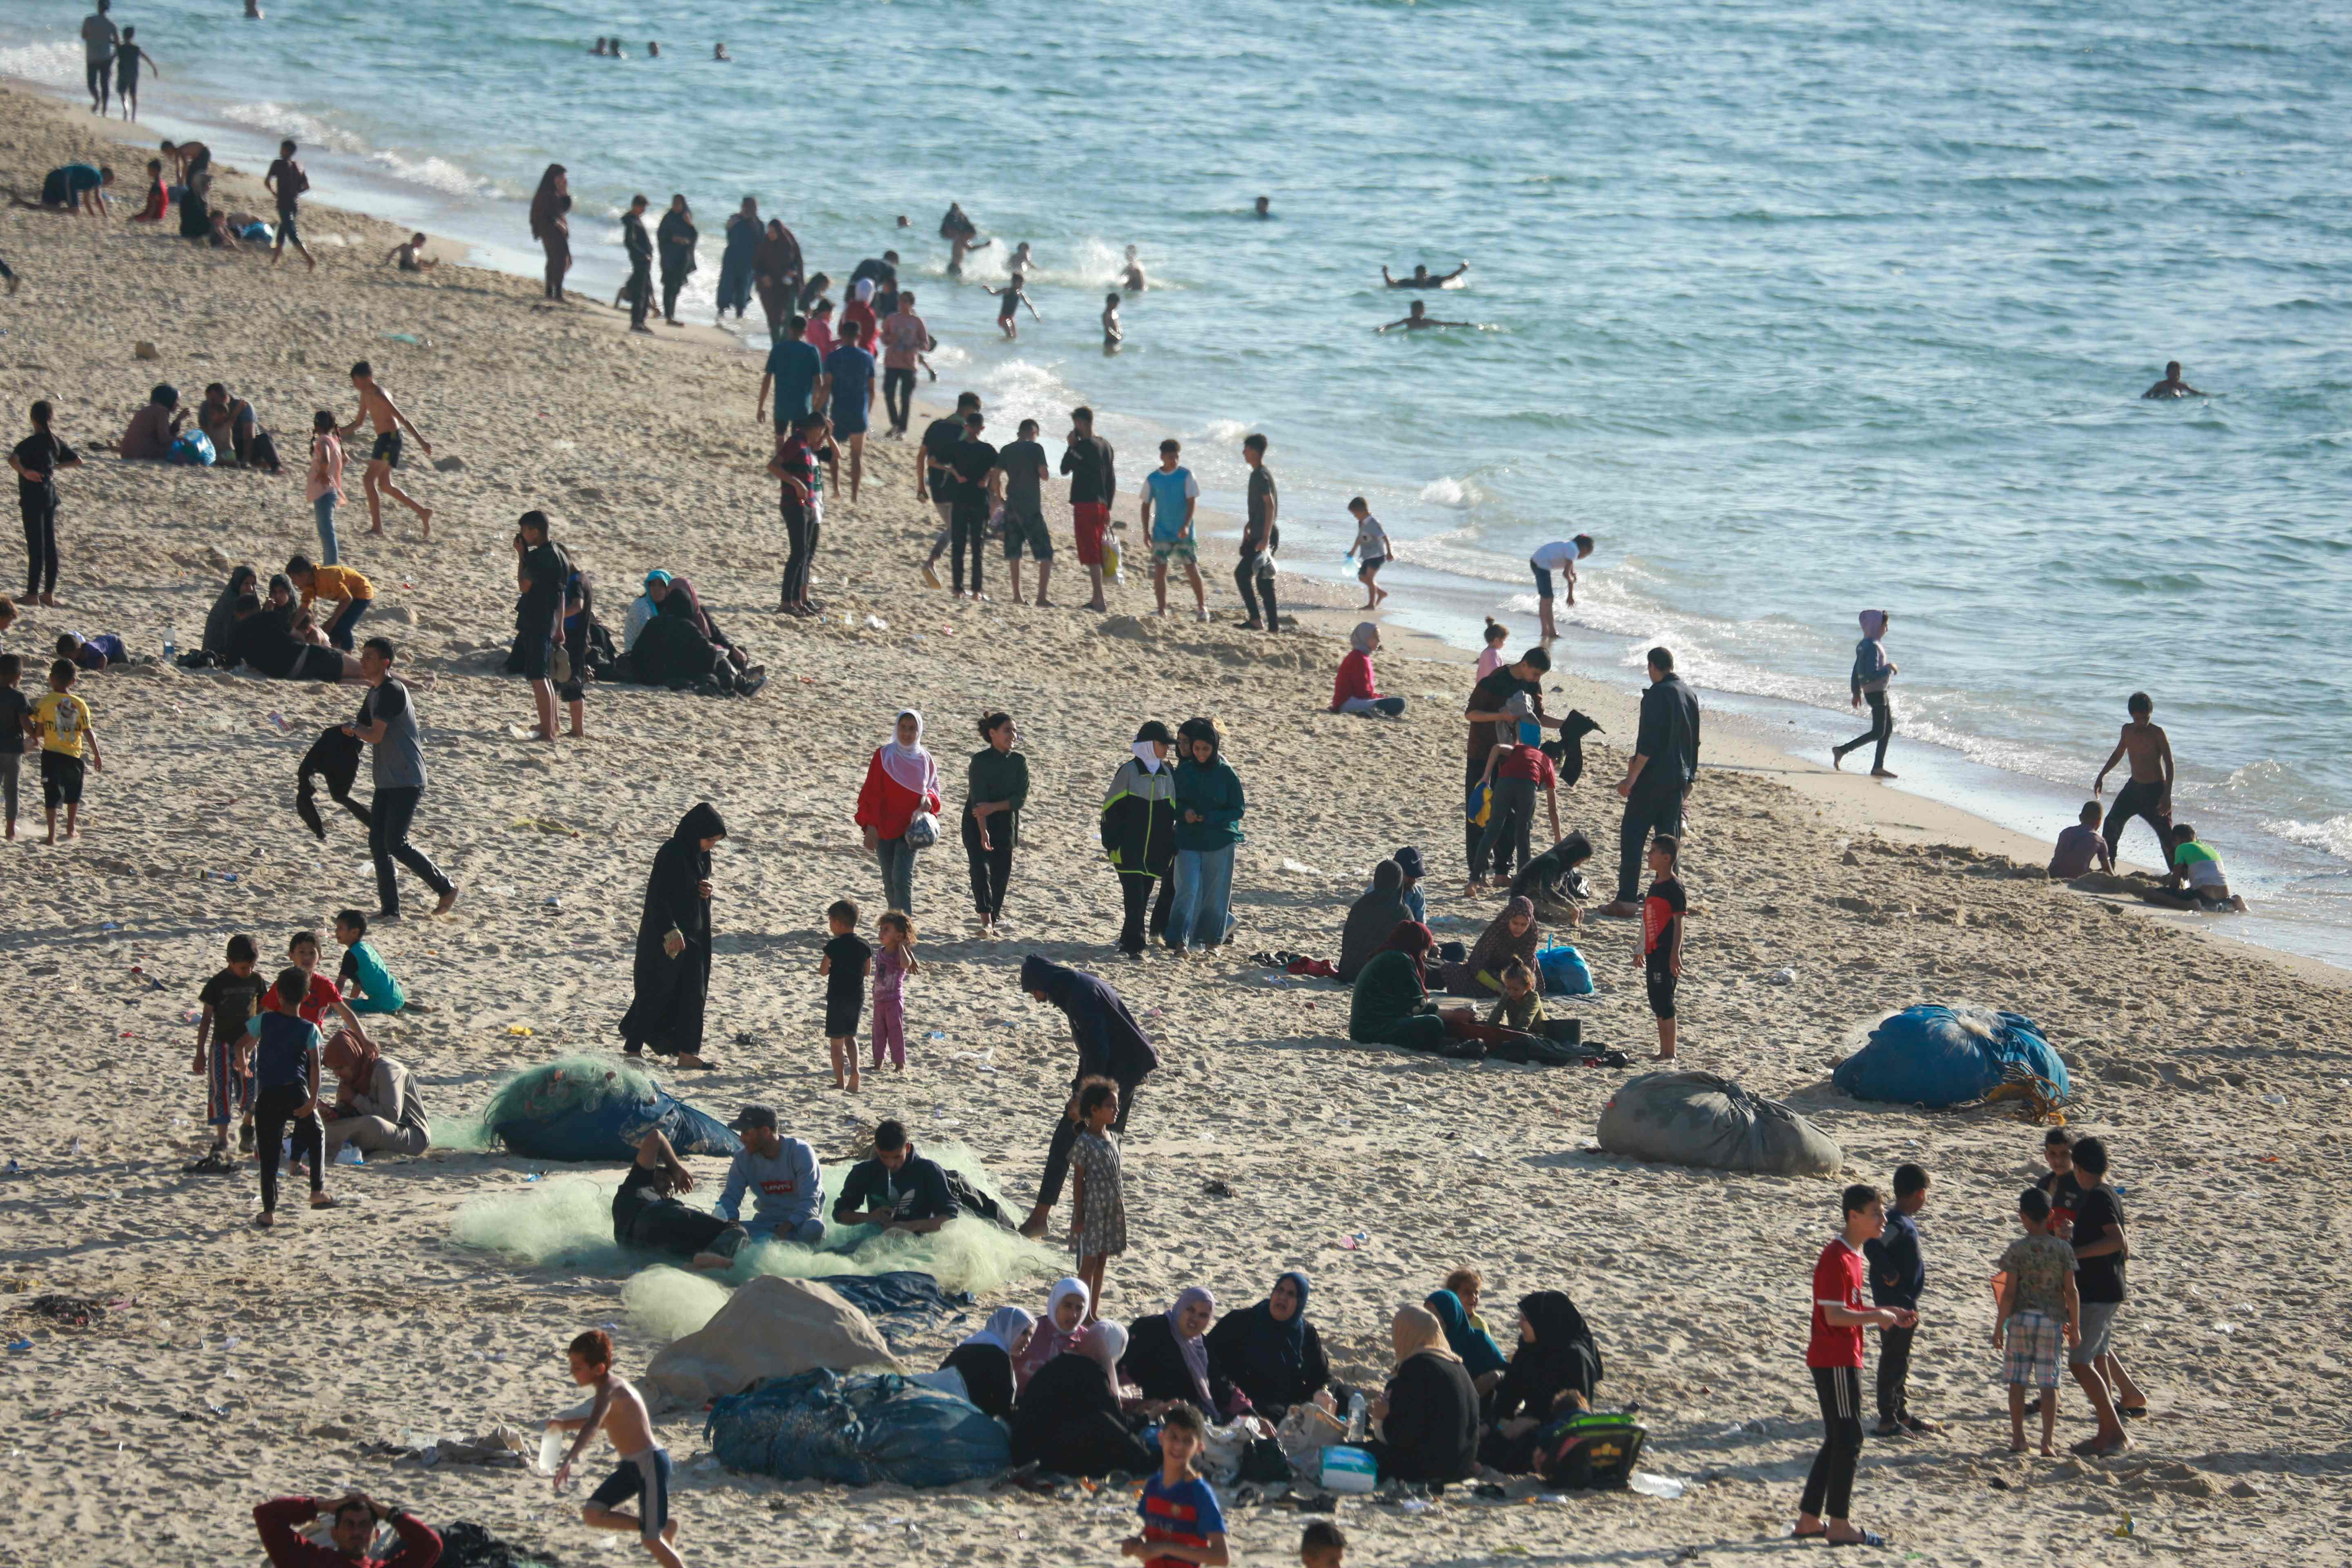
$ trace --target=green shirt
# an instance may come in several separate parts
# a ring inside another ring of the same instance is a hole
[[[1235,772],[1218,756],[1204,766],[1188,757],[1175,770],[1173,803],[1176,815],[1174,843],[1177,850],[1213,851],[1243,842],[1244,836],[1239,826],[1245,808],[1243,788]],[[1187,821],[1187,812],[1200,814],[1202,822]]]
[[[967,778],[967,805],[1008,803],[1010,810],[986,818],[992,842],[1017,844],[1019,821],[1030,788],[1025,755],[1016,751],[1000,752],[992,745],[975,752],[969,762]]]
[[[1356,980],[1352,993],[1349,1029],[1349,1038],[1363,1043],[1383,1043],[1388,1031],[1409,1016],[1433,1011],[1411,956],[1403,952],[1391,950],[1381,952],[1369,960]]]

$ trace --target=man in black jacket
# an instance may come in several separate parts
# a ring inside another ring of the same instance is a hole
[[[1096,975],[1057,965],[1033,952],[1024,959],[1018,983],[1032,997],[1059,1008],[1067,1019],[1079,1057],[1068,1101],[1056,1123],[1035,1205],[1020,1229],[1033,1238],[1045,1233],[1052,1208],[1058,1203],[1079,1125],[1076,1113],[1076,1093],[1088,1077],[1108,1078],[1119,1087],[1118,1113],[1112,1131],[1123,1133],[1139,1085],[1160,1064],[1156,1050],[1114,988]]]
[[[889,1229],[925,1235],[938,1230],[960,1213],[941,1167],[917,1153],[899,1121],[888,1120],[876,1128],[875,1156],[852,1167],[831,1215],[835,1224],[878,1224]]]
[[[1635,752],[1616,792],[1627,801],[1621,826],[1619,875],[1616,900],[1599,912],[1611,917],[1632,918],[1639,913],[1638,877],[1651,833],[1681,836],[1685,800],[1696,772],[1700,732],[1700,713],[1694,693],[1675,673],[1672,651],[1659,646],[1649,650],[1647,664],[1651,684],[1642,697]]]
[[[631,302],[632,331],[650,334],[646,321],[652,296],[651,265],[654,252],[653,243],[643,220],[649,202],[643,194],[635,195],[623,220],[625,248],[631,265],[631,275],[625,288]]]

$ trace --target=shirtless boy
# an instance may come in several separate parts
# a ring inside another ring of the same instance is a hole
[[[1465,259],[1452,272],[1440,275],[1432,275],[1425,264],[1416,264],[1410,278],[1399,279],[1392,276],[1385,265],[1381,268],[1384,283],[1389,288],[1431,289],[1441,288],[1467,272],[1470,265]]]
[[[1400,328],[1410,331],[1473,326],[1470,322],[1442,320],[1426,316],[1426,302],[1417,300],[1412,301],[1407,317],[1382,326],[1376,330],[1382,334]]]
[[[423,507],[394,483],[391,477],[403,451],[402,427],[415,437],[427,458],[434,448],[375,381],[369,362],[362,361],[352,366],[350,376],[360,398],[360,412],[350,424],[341,426],[338,434],[347,440],[364,424],[372,423],[376,433],[362,480],[371,515],[370,535],[382,535],[381,497],[387,494],[418,514],[422,537],[429,541],[432,511]]]
[[[2108,814],[2103,833],[2111,862],[2119,856],[2120,834],[2134,816],[2145,819],[2158,837],[2160,863],[2168,869],[2168,886],[2179,880],[2172,858],[2171,795],[2175,768],[2167,733],[2151,721],[2152,700],[2146,692],[2133,692],[2126,702],[2131,721],[2122,727],[2118,742],[2095,781],[2095,796],[2104,796],[2105,781],[2118,761],[2129,757],[2129,778]]]
[[[549,1428],[580,1433],[556,1470],[552,1483],[559,1493],[568,1481],[572,1465],[599,1429],[604,1430],[621,1458],[619,1468],[589,1499],[583,1510],[583,1522],[594,1530],[637,1530],[645,1551],[666,1568],[681,1568],[683,1560],[674,1547],[679,1526],[668,1518],[668,1495],[672,1468],[670,1455],[655,1441],[648,1413],[638,1391],[613,1373],[614,1346],[605,1331],[583,1331],[568,1346],[569,1371],[575,1384],[594,1389],[594,1402],[588,1415],[551,1418]],[[617,1506],[634,1498],[643,1498],[639,1515],[619,1510]]]

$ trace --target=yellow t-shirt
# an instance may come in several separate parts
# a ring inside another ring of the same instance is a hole
[[[88,705],[75,694],[53,692],[43,694],[34,704],[34,716],[39,728],[43,750],[79,758],[84,755],[84,735],[90,726],[91,715]]]
[[[302,593],[300,603],[306,608],[320,598],[339,602],[371,599],[374,596],[372,584],[355,570],[334,565],[315,566],[312,586]]]

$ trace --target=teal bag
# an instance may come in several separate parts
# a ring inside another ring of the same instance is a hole
[[[181,466],[215,466],[216,459],[215,448],[210,438],[200,431],[192,430],[181,434],[174,441],[169,450],[166,460],[168,464]]]
[[[1589,965],[1575,947],[1562,944],[1543,949],[1535,955],[1546,994],[1584,995],[1593,994],[1594,986]]]

